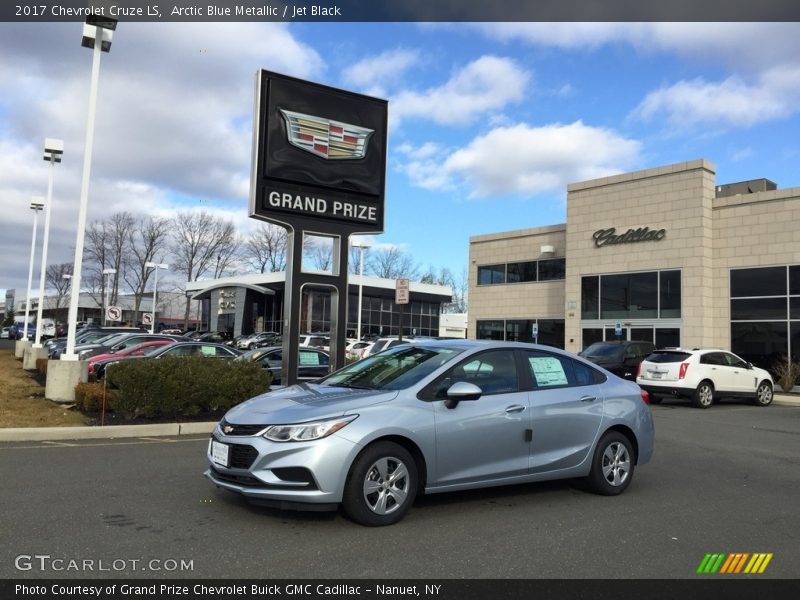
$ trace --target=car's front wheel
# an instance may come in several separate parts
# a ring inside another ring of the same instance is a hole
[[[693,398],[693,403],[695,407],[705,409],[710,407],[714,401],[714,387],[712,383],[706,380],[701,382],[696,389]]]
[[[417,490],[417,467],[411,454],[403,447],[392,442],[378,442],[367,447],[358,457],[351,468],[345,486],[342,504],[345,512],[353,521],[366,526],[383,526],[393,524],[401,520],[409,510],[415,498]]]
[[[757,388],[755,396],[755,404],[758,406],[767,406],[771,404],[773,399],[773,386],[767,381],[762,381]]]
[[[588,477],[588,483],[593,491],[602,495],[617,495],[623,492],[630,483],[633,476],[635,460],[630,440],[620,432],[612,431],[602,437],[595,450],[590,473]]]

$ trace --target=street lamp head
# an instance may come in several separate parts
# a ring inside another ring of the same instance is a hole
[[[113,37],[113,28],[100,23],[89,24],[88,21],[93,17],[87,17],[87,21],[84,25],[81,43],[82,46],[90,49],[94,49],[98,32],[101,37],[101,52],[110,52],[111,45]],[[113,21],[116,27],[116,20],[110,19],[105,19],[104,22],[109,21]]]
[[[43,209],[45,205],[45,197],[35,196],[31,198],[30,207],[31,210],[39,211]]]
[[[62,274],[62,278],[68,280],[72,278],[72,275],[70,274]]]
[[[355,239],[350,242],[353,247],[364,249],[365,250],[371,248],[373,245],[371,241],[364,239]]]
[[[102,272],[104,275],[115,274],[117,273],[117,270],[113,268],[106,268],[108,269],[104,269]]]
[[[45,143],[43,159],[49,162],[59,163],[61,162],[64,149],[64,144],[63,140],[52,138],[46,138]]]
[[[167,264],[151,262],[146,262],[145,265],[147,268],[151,268],[168,269],[169,267]]]

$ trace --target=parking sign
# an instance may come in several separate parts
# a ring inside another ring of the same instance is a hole
[[[395,304],[409,304],[409,279],[396,279],[396,291]]]

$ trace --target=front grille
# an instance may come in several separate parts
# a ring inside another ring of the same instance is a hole
[[[253,436],[267,427],[267,425],[261,424],[233,424],[223,420],[220,424],[220,428],[225,435],[234,436]],[[232,427],[231,431],[227,432],[223,429],[226,427]]]

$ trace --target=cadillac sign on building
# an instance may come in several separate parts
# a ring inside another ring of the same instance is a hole
[[[384,220],[384,199],[387,115],[386,101],[261,70],[258,74],[256,101],[250,215],[301,230],[313,230],[326,233],[382,232]]]

